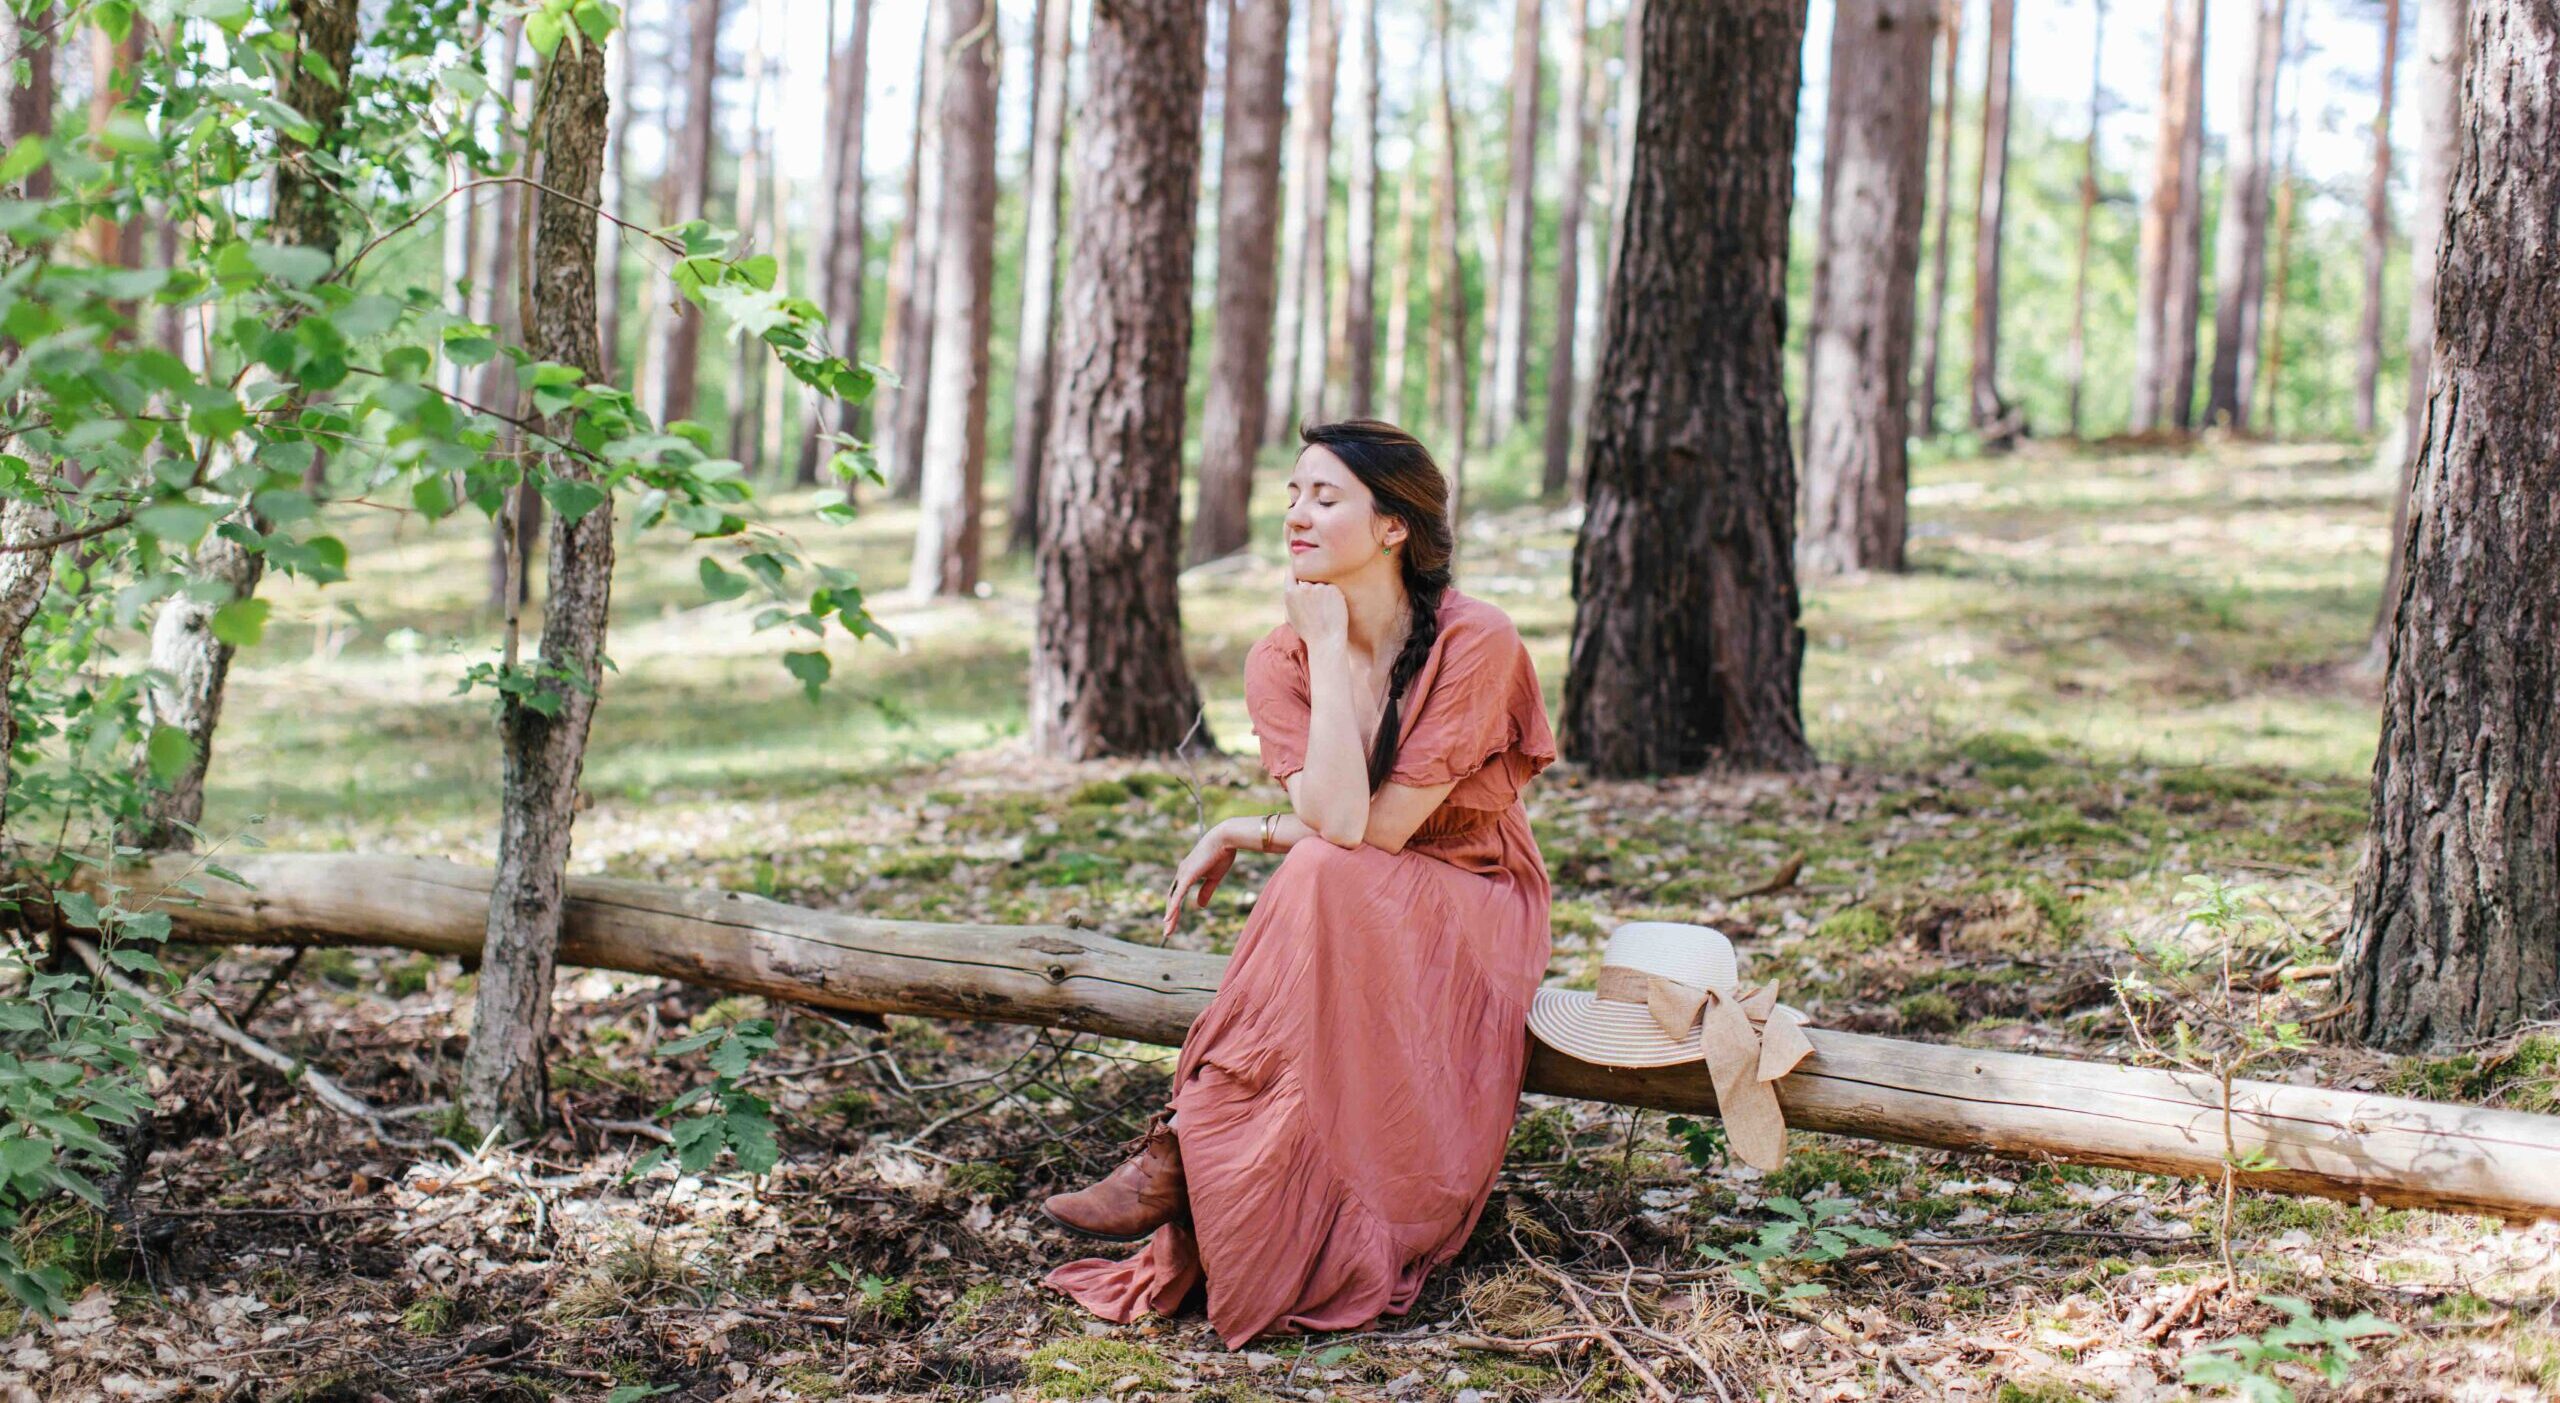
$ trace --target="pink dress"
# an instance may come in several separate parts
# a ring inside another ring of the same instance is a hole
[[[1360,1327],[1410,1309],[1430,1271],[1460,1253],[1485,1205],[1503,1158],[1525,1072],[1527,1006],[1550,957],[1549,881],[1518,792],[1557,755],[1532,665],[1513,623],[1498,607],[1447,590],[1436,642],[1405,696],[1393,782],[1416,787],[1457,782],[1400,853],[1309,838],[1294,844],[1262,888],[1216,995],[1186,1033],[1172,1091],[1192,1222],[1161,1227],[1134,1257],[1069,1261],[1043,1278],[1107,1320],[1126,1322],[1147,1311],[1172,1316],[1205,1280],[1208,1320],[1231,1349],[1262,1335]],[[1310,704],[1305,645],[1285,623],[1255,644],[1246,661],[1246,695],[1266,770],[1279,780],[1303,768]]]

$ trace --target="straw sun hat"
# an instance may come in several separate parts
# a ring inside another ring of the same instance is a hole
[[[1537,988],[1527,1017],[1531,1033],[1552,1048],[1586,1062],[1616,1068],[1649,1068],[1704,1061],[1731,1147],[1742,1160],[1765,1171],[1778,1168],[1785,1156],[1785,1125],[1773,1084],[1812,1051],[1804,1013],[1777,1002],[1773,985],[1742,986],[1732,942],[1712,927],[1668,922],[1632,922],[1618,926],[1604,947],[1596,991]]]

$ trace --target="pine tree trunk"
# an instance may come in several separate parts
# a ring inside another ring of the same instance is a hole
[[[553,684],[558,706],[550,715],[509,696],[500,709],[504,775],[498,862],[463,1074],[462,1106],[471,1123],[519,1135],[535,1132],[544,1119],[547,1081],[544,1059],[575,799],[602,666],[614,549],[611,495],[574,522],[555,517],[551,531],[541,660],[574,680]],[[578,365],[593,374],[599,358],[594,200],[598,199],[608,115],[602,46],[592,41],[557,49],[532,118],[541,183],[548,192],[530,202],[536,229],[527,349],[535,359]],[[561,455],[541,465],[545,474],[592,481],[593,469],[584,459]],[[572,425],[557,419],[543,424],[545,434],[565,439]]]
[[[765,0],[745,0],[751,20],[749,50],[740,76],[747,91],[747,138],[739,154],[730,223],[757,250],[780,257],[761,216],[771,178],[765,95],[769,79],[767,11]],[[759,368],[751,362],[754,337],[741,327],[732,331],[725,400],[728,457],[739,462],[751,480],[757,473],[761,415],[755,387],[760,384]]]
[[[1832,41],[1822,202],[1817,229],[1817,270],[1805,386],[1805,479],[1807,512],[1800,559],[1810,572],[1903,570],[1908,483],[1907,422],[1912,325],[1929,129],[1929,63],[1937,0],[1838,0]]]
[[[2078,227],[2075,248],[2072,316],[2066,351],[2067,414],[2069,435],[2078,440],[2083,434],[2083,401],[2085,381],[2085,344],[2088,268],[2094,213],[2098,201],[2097,164],[2097,138],[2103,91],[2102,76],[2105,47],[2106,0],[2096,0],[2087,134],[2084,140],[2082,177],[2080,182]]]
[[[1012,490],[1007,550],[1029,552],[1036,542],[1040,485],[1054,400],[1058,246],[1068,69],[1072,45],[1072,0],[1039,0],[1035,11],[1031,149],[1025,183],[1026,219],[1012,421]]]
[[[629,43],[608,47],[612,111],[603,172],[601,203],[605,214],[626,218],[627,133],[633,100],[635,55]],[[601,230],[600,344],[603,360],[601,368],[610,379],[620,377],[622,310],[625,292],[622,228],[609,222]]]
[[[2168,396],[2170,423],[2181,431],[2193,428],[2199,360],[2200,305],[2202,282],[2202,214],[2205,202],[2202,176],[2204,56],[2210,5],[2199,4],[2185,57],[2187,66],[2184,87],[2188,108],[2181,152],[2181,185],[2186,196],[2178,212],[2177,234],[2171,253],[2168,329],[2170,337]]]
[[[715,134],[719,122],[714,95],[718,66],[718,36],[722,15],[722,0],[690,0],[688,26],[687,95],[677,154],[676,217],[679,221],[706,218]],[[697,413],[699,352],[704,313],[687,302],[667,309],[664,347],[659,368],[662,379],[655,412],[663,422],[691,418]]]
[[[2269,310],[2267,317],[2258,421],[2261,432],[2272,435],[2279,429],[2277,406],[2283,366],[2284,322],[2289,297],[2293,217],[2297,196],[2289,138],[2287,158],[2276,175],[2277,188],[2273,201],[2273,249]],[[2299,110],[2297,105],[2292,124],[2298,126]]]
[[[2009,438],[2007,403],[1997,389],[1997,371],[2001,266],[2010,123],[2015,0],[1990,0],[1980,169],[1975,204],[1974,282],[1972,312],[1972,359],[1969,396],[1971,426],[1985,433],[1987,445],[1998,446]]]
[[[1067,359],[1051,439],[1037,557],[1041,587],[1033,651],[1030,708],[1034,749],[1045,757],[1072,759],[1216,749],[1183,653],[1177,578],[1185,381],[1190,358],[1193,254],[1205,79],[1203,0],[1110,0],[1093,10],[1088,39],[1087,87],[1073,138],[1079,186],[1072,205],[1061,343],[1090,350]]]
[[[23,661],[24,635],[39,611],[50,578],[56,548],[32,545],[61,531],[60,518],[46,498],[21,495],[0,505],[0,562],[0,697],[6,697]],[[56,42],[41,25],[27,25],[12,9],[0,5],[0,43],[29,66],[26,80],[12,83],[0,113],[0,149],[51,135],[54,128]],[[11,193],[31,201],[51,198],[54,186],[49,166],[38,166]],[[14,754],[18,733],[17,707],[0,704],[0,758]],[[11,766],[0,762],[0,834],[6,836]],[[34,460],[27,465],[31,484],[51,476],[51,464]]]
[[[1315,386],[1322,386],[1330,198],[1331,134],[1339,39],[1334,0],[1309,0],[1297,107],[1291,112],[1293,141],[1281,280],[1275,311],[1275,347],[1268,373],[1263,442],[1291,442],[1298,421],[1316,415],[1315,397],[1307,393],[1310,368]]]
[[[2373,126],[2373,159],[2367,198],[2367,233],[2364,250],[2364,296],[2356,353],[2355,428],[2359,434],[2371,434],[2377,426],[2377,390],[2382,344],[2382,304],[2385,265],[2392,232],[2388,188],[2391,162],[2390,131],[2397,62],[2400,0],[2384,0],[2382,64],[2379,76],[2377,108]]]
[[[1250,492],[1259,445],[1264,438],[1275,334],[1274,241],[1280,219],[1281,144],[1285,127],[1285,66],[1290,6],[1270,0],[1248,0],[1232,10],[1226,31],[1221,169],[1218,191],[1216,299],[1209,385],[1204,399],[1198,493],[1186,556],[1193,564],[1231,554],[1248,545]]]
[[[1941,0],[1939,68],[1936,102],[1936,152],[1930,199],[1934,207],[1930,286],[1921,306],[1920,369],[1910,420],[1922,436],[1934,436],[1939,430],[1938,415],[1941,353],[1950,268],[1949,231],[1953,198],[1952,165],[1958,96],[1958,62],[1962,33],[1963,0]]]
[[[940,111],[943,193],[936,251],[934,340],[920,491],[920,510],[909,587],[915,596],[974,594],[980,576],[995,202],[995,124],[1000,57],[993,0],[941,0],[952,41],[945,53]]]
[[[1586,450],[1588,507],[1574,553],[1575,629],[1564,699],[1564,749],[1599,776],[1683,773],[1713,764],[1788,770],[1812,764],[1798,710],[1803,641],[1792,557],[1796,488],[1783,383],[1784,280],[1805,0],[1736,0],[1714,5],[1655,2],[1645,6],[1640,36],[1643,82],[1628,200]]]
[[[1566,0],[1566,43],[1559,57],[1558,146],[1561,164],[1561,196],[1558,219],[1556,321],[1549,354],[1541,494],[1550,501],[1560,498],[1568,487],[1577,395],[1576,358],[1581,322],[1579,303],[1584,232],[1582,227],[1591,125],[1588,119],[1588,0]]]
[[[1354,47],[1348,90],[1350,159],[1347,196],[1346,273],[1344,318],[1346,416],[1371,418],[1377,411],[1377,334],[1375,292],[1378,175],[1377,152],[1380,73],[1375,0],[1347,0],[1347,32]]]
[[[51,134],[54,124],[54,108],[58,99],[56,75],[57,40],[50,27],[53,11],[47,11],[33,24],[21,18],[13,7],[0,6],[0,39],[6,42],[5,52],[28,65],[26,79],[12,81],[0,110],[0,141],[12,146],[20,139]],[[48,200],[54,192],[54,179],[49,163],[28,172],[17,188],[23,199]],[[0,777],[0,793],[5,793],[6,777]]]
[[[1406,402],[1410,337],[1413,268],[1419,254],[1415,244],[1420,235],[1415,217],[1422,197],[1420,181],[1425,159],[1422,125],[1417,120],[1406,146],[1407,158],[1398,182],[1397,220],[1393,237],[1385,333],[1383,393],[1386,419],[1404,423],[1411,413]]]
[[[2131,428],[2139,432],[2159,429],[2169,422],[2173,365],[2174,252],[2183,206],[2192,198],[2185,186],[2184,150],[2191,106],[2186,92],[2188,35],[2198,21],[2199,0],[2165,0],[2161,48],[2161,80],[2154,145],[2152,188],[2140,228]]]
[[[2416,142],[2411,239],[2411,286],[2408,395],[2404,409],[2405,448],[2396,492],[2384,589],[2374,622],[2367,668],[2378,673],[2386,662],[2392,613],[2400,593],[2409,495],[2430,408],[2437,262],[2451,178],[2458,159],[2462,127],[2461,88],[2467,13],[2467,0],[2419,0]]]
[[[1494,337],[1490,395],[1487,406],[1488,441],[1495,441],[1528,418],[1528,342],[1535,203],[1535,157],[1540,116],[1542,0],[1514,0],[1506,188],[1494,275]]]
[[[1629,0],[1621,22],[1621,71],[1617,97],[1617,118],[1609,153],[1613,172],[1609,187],[1610,233],[1602,287],[1614,290],[1617,284],[1616,270],[1625,215],[1641,101],[1642,77],[1642,46],[1639,42],[1647,0]],[[1604,307],[1603,318],[1614,316]]]
[[[1439,77],[1433,100],[1439,140],[1436,155],[1432,273],[1437,285],[1432,297],[1437,333],[1434,361],[1440,398],[1440,422],[1447,441],[1440,456],[1450,475],[1453,518],[1461,495],[1469,425],[1466,367],[1467,287],[1460,255],[1459,234],[1462,218],[1453,93],[1454,83],[1449,0],[1433,0],[1432,12]]]
[[[922,472],[937,311],[938,249],[945,181],[940,114],[948,49],[953,41],[943,4],[933,3],[925,28],[925,66],[918,87],[915,197],[908,207],[910,261],[899,318],[896,357],[889,362],[901,382],[889,398],[880,455],[887,468],[889,495],[899,500],[913,500],[918,493]]]
[[[812,286],[818,288],[833,346],[850,358],[859,358],[862,336],[865,250],[863,152],[871,0],[852,0],[851,30],[840,39],[830,25],[827,122],[828,141],[822,156],[817,232],[812,247]],[[829,456],[822,436],[828,433],[852,434],[855,429],[855,406],[811,394],[794,474],[803,485],[820,481],[819,464]]]
[[[2286,0],[2259,0],[2243,110],[2246,115],[2224,180],[2223,203],[2217,230],[2215,266],[2216,280],[2215,352],[2209,382],[2205,423],[2246,431],[2266,254],[2269,145],[2272,139],[2273,94],[2281,57]]]
[[[2338,1031],[2368,1046],[2401,1049],[2475,1043],[2550,1014],[2560,999],[2560,714],[2560,420],[2560,275],[2551,258],[2560,230],[2560,17],[2550,6],[2482,2],[2469,7],[2462,135],[2438,257],[2432,406],[2413,491],[2406,569],[2394,618],[2368,836],[2342,961],[2352,1009]]]
[[[190,564],[191,589],[168,599],[154,618],[150,649],[151,684],[145,690],[146,729],[164,724],[187,736],[191,759],[174,775],[145,789],[141,813],[124,840],[142,847],[193,848],[191,829],[203,816],[204,787],[235,646],[214,636],[213,617],[224,604],[253,597],[263,576],[265,556],[218,532],[207,534]],[[290,0],[297,59],[287,67],[281,99],[311,123],[316,137],[303,151],[332,152],[342,138],[347,92],[342,80],[325,80],[301,62],[300,55],[325,64],[330,75],[349,75],[359,28],[356,0]],[[336,253],[344,205],[306,160],[278,162],[268,232],[275,243]],[[233,519],[250,532],[264,534],[271,526],[261,514],[244,506]],[[148,773],[148,764],[137,755],[136,773]]]

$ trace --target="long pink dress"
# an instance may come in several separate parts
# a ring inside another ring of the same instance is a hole
[[[1557,754],[1534,672],[1516,628],[1499,608],[1450,590],[1443,595],[1438,639],[1405,695],[1393,782],[1418,787],[1457,782],[1400,853],[1309,837],[1293,846],[1262,888],[1216,996],[1186,1033],[1172,1095],[1192,1221],[1161,1227],[1134,1257],[1069,1261],[1043,1278],[1104,1318],[1125,1323],[1150,1310],[1170,1317],[1205,1280],[1208,1320],[1231,1349],[1262,1335],[1358,1327],[1409,1311],[1430,1271],[1459,1254],[1485,1205],[1504,1154],[1526,1065],[1526,1008],[1550,957],[1549,882],[1518,793]],[[1255,644],[1246,661],[1246,695],[1266,770],[1280,781],[1303,767],[1310,709],[1306,647],[1285,623]]]

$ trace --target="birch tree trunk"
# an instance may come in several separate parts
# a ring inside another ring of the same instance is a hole
[[[1972,357],[1969,398],[1970,424],[1994,444],[2006,440],[2009,407],[1997,388],[2001,265],[2010,121],[2015,0],[1990,0],[1980,169],[1975,202],[1974,280],[1972,308]]]
[[[1527,418],[1530,287],[1534,236],[1536,139],[1540,117],[1542,0],[1514,0],[1505,201],[1503,205],[1494,275],[1494,333],[1491,393],[1486,404],[1487,442],[1495,441]]]
[[[978,585],[982,556],[983,489],[996,185],[995,126],[1000,57],[993,0],[942,0],[951,42],[945,53],[940,111],[943,182],[942,207],[935,253],[935,312],[917,533],[909,585],[911,594],[971,596]]]
[[[1934,208],[1930,287],[1921,305],[1920,364],[1910,421],[1924,437],[1939,432],[1938,414],[1941,354],[1950,266],[1949,230],[1953,195],[1952,163],[1958,94],[1958,61],[1962,34],[1963,0],[1941,0],[1939,62],[1936,100],[1936,149],[1930,199]]]
[[[1348,417],[1372,417],[1377,409],[1377,331],[1374,292],[1376,255],[1378,179],[1377,152],[1380,81],[1376,0],[1347,0],[1345,31],[1354,47],[1348,85],[1350,161],[1348,172],[1344,325],[1345,409]]]
[[[602,666],[614,551],[612,498],[573,520],[554,514],[540,658],[572,679],[554,686],[558,705],[549,715],[510,695],[500,708],[504,776],[498,858],[463,1076],[462,1106],[471,1123],[513,1136],[533,1133],[543,1122],[547,1089],[545,1050],[576,793]],[[596,201],[608,118],[601,43],[562,44],[548,64],[532,123],[543,193],[529,203],[536,230],[531,298],[526,307],[527,349],[536,359],[578,365],[593,375],[600,357],[596,292]],[[586,460],[563,455],[542,465],[549,474],[592,481]],[[548,435],[567,437],[573,425],[553,419],[542,426]]]
[[[2367,670],[2378,673],[2386,664],[2392,614],[2400,594],[2409,496],[2430,407],[2437,262],[2452,175],[2458,160],[2462,127],[2461,84],[2468,13],[2466,0],[2419,0],[2418,32],[2419,58],[2415,92],[2418,124],[2413,186],[2408,393],[2404,410],[2404,451],[2394,503],[2387,572],[2368,651]]]
[[[2560,707],[2560,456],[2560,290],[2560,105],[2560,15],[2549,6],[2484,1],[2469,7],[2464,123],[2438,262],[2432,405],[2412,496],[2404,577],[2393,623],[2369,829],[2342,960],[2352,1009],[2337,1031],[2368,1046],[2402,1049],[2470,1043],[2498,1036],[2560,1005]]]
[[[1656,2],[1645,6],[1639,39],[1643,75],[1634,160],[1586,452],[1588,506],[1574,554],[1575,625],[1562,712],[1564,751],[1601,776],[1685,773],[1713,763],[1792,771],[1812,764],[1798,708],[1803,645],[1792,556],[1796,486],[1783,384],[1784,278],[1805,0],[1739,0],[1713,5]]]
[[[2400,0],[2384,0],[2382,61],[2378,81],[2378,100],[2373,126],[2373,159],[2367,197],[2367,233],[2364,248],[2364,297],[2356,351],[2355,428],[2359,434],[2371,434],[2377,426],[2377,389],[2382,343],[2382,303],[2385,265],[2392,232],[2388,187],[2391,163],[2390,132],[2397,62]]]
[[[2263,291],[2267,225],[2268,168],[2273,131],[2274,88],[2278,77],[2285,24],[2286,0],[2258,0],[2243,110],[2245,116],[2224,181],[2222,208],[2217,230],[2215,348],[2207,395],[2205,423],[2247,430]]]
[[[862,337],[865,250],[863,152],[871,0],[852,0],[851,30],[839,40],[831,24],[826,146],[822,156],[817,231],[812,246],[813,277],[835,346],[851,358],[858,355]],[[796,480],[805,484],[819,481],[825,433],[851,434],[856,426],[855,405],[816,396],[812,391],[795,470]]]
[[[0,504],[0,834],[7,834],[10,774],[4,758],[13,754],[18,734],[17,711],[4,701],[22,663],[25,634],[38,613],[50,578],[56,548],[35,545],[60,531],[61,522],[48,496],[23,496]],[[0,5],[0,41],[28,65],[28,78],[12,85],[0,110],[0,147],[13,147],[19,140],[49,137],[54,129],[56,44],[48,31],[24,23],[13,10]],[[26,175],[11,193],[29,200],[50,199],[54,186],[50,167],[40,166]],[[51,478],[51,464],[29,462],[29,485]]]
[[[1027,552],[1036,544],[1041,475],[1045,462],[1047,431],[1054,403],[1058,244],[1069,58],[1072,50],[1072,0],[1038,0],[1035,16],[1031,148],[1025,182],[1026,222],[1012,420],[1012,490],[1007,550]]]
[[[1032,656],[1030,706],[1034,750],[1046,757],[1078,759],[1214,748],[1182,648],[1177,572],[1185,378],[1190,360],[1193,257],[1205,78],[1203,0],[1110,0],[1094,8],[1088,37],[1087,88],[1073,139],[1079,186],[1072,206],[1061,343],[1090,350],[1068,358],[1052,430],[1037,556],[1041,588]]]
[[[1562,497],[1568,484],[1577,395],[1576,356],[1580,319],[1579,307],[1584,204],[1590,129],[1587,111],[1588,0],[1565,0],[1566,43],[1559,57],[1558,136],[1561,194],[1556,245],[1557,267],[1556,321],[1550,346],[1543,436],[1542,496],[1551,501]]]
[[[722,16],[722,0],[689,0],[684,123],[669,135],[678,139],[676,169],[676,218],[680,221],[706,218],[715,136],[718,123],[714,86],[718,69],[718,37]],[[704,312],[686,302],[667,308],[656,414],[663,421],[693,418],[698,408],[699,349]]]
[[[1813,573],[1903,570],[1907,509],[1907,416],[1914,294],[1919,252],[1929,112],[1929,64],[1937,0],[1840,0],[1834,18],[1815,290],[1805,386],[1806,518],[1799,559]]]
[[[145,690],[145,731],[164,724],[186,735],[190,754],[186,764],[167,780],[145,787],[140,816],[124,839],[140,847],[193,848],[193,829],[203,816],[204,788],[235,645],[215,633],[216,618],[222,607],[254,596],[263,574],[266,556],[217,531],[207,534],[190,564],[191,589],[166,601],[153,620],[149,662],[155,679]],[[315,139],[306,145],[278,137],[303,151],[331,152],[340,142],[358,25],[356,0],[290,0],[297,60],[286,68],[281,99],[311,123]],[[277,244],[318,249],[334,256],[341,231],[340,200],[307,161],[278,162],[268,231]],[[233,518],[249,531],[264,535],[271,523],[245,505]],[[302,63],[300,55],[327,66],[328,80]],[[136,773],[150,773],[146,759],[135,756]]]
[[[1259,447],[1264,438],[1274,336],[1275,292],[1274,239],[1280,217],[1280,182],[1289,5],[1283,0],[1249,0],[1231,7],[1226,32],[1221,172],[1218,190],[1216,296],[1209,384],[1204,401],[1198,493],[1186,556],[1192,564],[1232,554],[1248,545],[1250,491]]]

